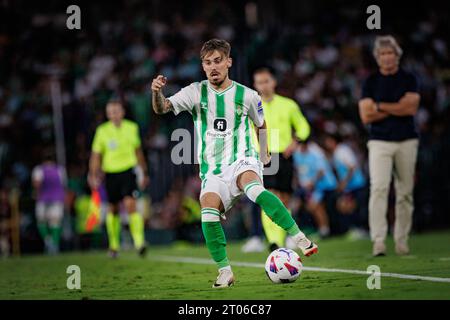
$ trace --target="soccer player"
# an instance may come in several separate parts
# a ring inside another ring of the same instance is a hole
[[[155,113],[162,114],[172,111],[175,115],[186,110],[192,115],[199,138],[198,156],[202,183],[200,196],[202,228],[208,250],[219,269],[219,274],[212,287],[228,287],[234,283],[234,276],[227,257],[225,236],[220,220],[232,206],[239,196],[245,193],[250,200],[257,203],[273,221],[293,236],[297,245],[306,257],[317,252],[317,245],[305,237],[282,202],[271,192],[266,190],[263,185],[262,174],[263,164],[269,163],[270,159],[265,132],[265,125],[261,99],[255,91],[230,79],[229,72],[232,62],[229,43],[223,40],[213,39],[205,42],[200,51],[201,64],[208,80],[193,83],[166,99],[162,91],[168,80],[160,74],[152,81],[152,106]],[[257,154],[251,141],[251,122],[255,125],[261,147],[260,155]]]
[[[101,181],[101,170],[105,173],[104,177],[110,210],[106,218],[106,225],[109,242],[109,253],[112,258],[116,258],[120,247],[120,237],[121,225],[119,211],[119,206],[122,201],[129,216],[129,226],[135,247],[141,256],[145,255],[146,249],[144,234],[144,223],[142,215],[136,209],[136,200],[138,193],[135,170],[138,164],[143,173],[143,178],[138,180],[140,189],[145,188],[148,182],[147,168],[141,146],[138,126],[134,122],[124,119],[125,111],[122,104],[119,100],[110,100],[105,108],[108,120],[97,128],[93,141],[89,169],[88,181],[92,190],[98,189]]]
[[[58,254],[60,247],[61,225],[64,213],[64,203],[66,178],[64,169],[55,163],[52,150],[46,150],[42,164],[35,167],[32,172],[32,182],[35,189],[37,197],[36,208],[36,216],[38,231],[43,240],[45,245],[45,249],[48,254]]]
[[[264,117],[267,124],[269,144],[268,143],[270,153],[279,157],[279,169],[275,175],[266,175],[264,183],[265,187],[279,198],[287,208],[291,199],[293,175],[294,169],[292,155],[293,151],[296,150],[298,143],[308,138],[310,134],[310,127],[306,119],[295,101],[275,93],[277,83],[274,75],[269,68],[259,68],[254,73],[254,86],[261,96],[264,110]],[[283,247],[286,239],[286,232],[271,221],[266,215],[262,214],[262,222],[269,245],[269,250],[272,251],[279,247]]]

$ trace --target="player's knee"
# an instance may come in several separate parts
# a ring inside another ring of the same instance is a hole
[[[202,208],[213,208],[220,211],[223,211],[223,205],[222,201],[220,197],[217,193],[211,192],[205,192],[200,199],[200,204]]]
[[[136,200],[134,198],[128,197],[124,200],[125,209],[126,209],[129,214],[134,213],[136,210]]]
[[[378,197],[382,196],[383,197],[387,195],[389,191],[389,186],[385,185],[371,185],[371,192],[372,196],[376,196]]]
[[[256,202],[256,200],[260,194],[267,190],[258,182],[249,182],[244,188],[244,192],[251,201]]]

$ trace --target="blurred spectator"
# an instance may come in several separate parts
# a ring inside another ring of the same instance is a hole
[[[335,191],[337,187],[337,182],[330,165],[323,151],[316,145],[311,149],[309,141],[301,144],[293,154],[294,164],[298,178],[300,188],[297,192],[304,200],[308,211],[312,214],[320,236],[323,238],[330,235],[330,227],[328,214],[326,210],[326,203]]]
[[[11,241],[11,207],[9,201],[8,193],[6,189],[0,187],[0,255],[3,257],[7,257],[10,255]]]
[[[337,192],[338,196],[336,204],[337,211],[342,215],[340,220],[343,224],[339,226],[342,232],[348,231],[350,236],[359,237],[364,236],[364,227],[367,220],[365,207],[367,206],[367,202],[365,198],[366,190],[366,181],[362,169],[359,164],[355,153],[349,145],[342,141],[341,136],[329,134],[325,136],[324,145],[329,156],[333,167],[336,172],[338,180]]]

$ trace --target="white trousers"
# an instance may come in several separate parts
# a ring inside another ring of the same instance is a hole
[[[368,141],[370,182],[371,189],[369,203],[369,223],[371,238],[373,242],[384,241],[386,237],[388,228],[387,218],[388,196],[391,178],[394,174],[394,182],[396,194],[394,235],[395,243],[406,243],[412,226],[412,216],[414,207],[413,198],[414,177],[418,146],[418,139],[410,139],[400,142],[393,142],[377,140]]]

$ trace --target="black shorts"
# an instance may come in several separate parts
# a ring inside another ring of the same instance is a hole
[[[276,154],[272,153],[272,158],[278,155],[279,159],[279,167],[278,172],[274,175],[264,175],[264,187],[267,189],[272,189],[283,192],[292,193],[293,189],[292,188],[293,173],[294,169],[292,156],[286,159],[282,154]]]
[[[105,176],[105,186],[108,198],[109,203],[116,204],[120,202],[124,197],[128,196],[137,197],[138,191],[136,180],[136,176],[132,168],[128,170],[123,172],[117,173],[107,173]]]

